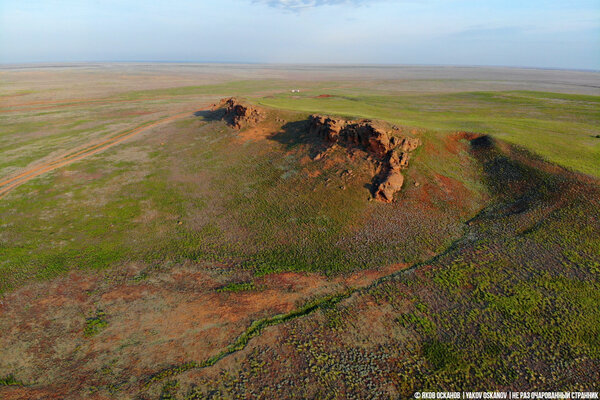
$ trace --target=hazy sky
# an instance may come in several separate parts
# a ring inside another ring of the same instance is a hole
[[[0,62],[159,61],[310,63],[505,65],[591,69],[600,69],[600,0],[232,0],[0,0]]]

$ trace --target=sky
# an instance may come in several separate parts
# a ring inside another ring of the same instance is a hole
[[[245,0],[0,0],[0,63],[131,61],[345,64],[489,65],[600,70],[600,0]]]

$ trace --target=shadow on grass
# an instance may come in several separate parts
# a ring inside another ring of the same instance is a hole
[[[194,113],[194,116],[199,117],[201,117],[204,121],[208,122],[219,121],[223,119],[224,114],[224,110],[220,109],[214,111],[212,110],[201,110]]]
[[[309,120],[301,120],[299,121],[294,121],[284,124],[279,131],[270,136],[269,139],[273,140],[282,144],[289,150],[298,146],[307,146],[309,150],[309,155],[313,158],[327,147],[322,139],[310,133],[309,124]]]
[[[499,143],[489,136],[483,136],[470,141],[471,147],[471,153],[481,164],[483,171],[482,182],[488,187],[489,191],[497,199],[467,223],[471,223],[484,218],[496,218],[514,215],[523,214],[541,205],[551,206],[559,201],[563,193],[571,189],[575,183],[562,173],[553,173],[525,164],[514,155],[519,155],[539,163],[544,161],[536,160],[534,156],[522,150],[511,147],[501,149]]]

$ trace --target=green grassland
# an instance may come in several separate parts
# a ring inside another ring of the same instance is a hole
[[[160,138],[136,140],[39,178],[15,190],[1,205],[3,225],[1,274],[2,291],[33,278],[49,278],[73,268],[96,269],[128,262],[142,262],[150,265],[187,260],[210,260],[231,263],[259,274],[295,270],[335,273],[396,263],[417,261],[442,248],[462,232],[461,220],[480,205],[482,197],[477,193],[465,204],[447,205],[441,198],[428,210],[423,210],[416,199],[410,197],[405,203],[388,206],[369,201],[370,166],[365,160],[347,162],[345,152],[339,152],[339,162],[325,169],[322,163],[301,164],[300,160],[321,144],[317,138],[298,138],[283,131],[270,140],[239,141],[237,133],[220,122],[206,122],[200,117],[191,117],[162,130]],[[461,173],[460,159],[449,158],[441,172],[458,177],[470,187],[477,188],[476,173]],[[424,159],[417,162],[424,169],[418,176],[427,179],[428,171],[436,171],[437,159]],[[358,178],[346,181],[339,173],[351,168]],[[380,222],[369,214],[394,216],[395,220]],[[284,114],[287,118],[304,120],[304,115]],[[433,230],[440,220],[447,224],[443,229]],[[319,177],[309,178],[309,172],[323,171]],[[402,221],[401,231],[394,226]],[[410,215],[419,212],[419,220]]]
[[[389,95],[353,94],[344,90],[331,90],[327,93],[335,96],[328,98],[315,98],[317,91],[304,92],[301,96],[287,94],[260,99],[259,104],[314,113],[337,114],[346,116],[387,120],[405,126],[416,126],[434,130],[452,131],[459,130],[489,134],[528,149],[552,162],[577,171],[600,177],[600,142],[596,137],[600,123],[600,97],[594,96],[519,91],[503,92],[472,92],[445,94],[413,94]]]

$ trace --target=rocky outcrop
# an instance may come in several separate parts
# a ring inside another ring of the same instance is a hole
[[[390,141],[389,137],[385,130],[375,122],[369,120],[349,121],[339,118],[317,115],[310,116],[310,132],[318,136],[331,143],[336,143],[356,146],[361,147],[379,158],[384,158],[389,150],[395,147]]]
[[[392,202],[395,193],[401,190],[404,181],[404,177],[401,172],[402,169],[408,167],[409,154],[405,152],[399,153],[391,150],[388,162],[386,163],[383,178],[377,187],[374,196],[377,200],[385,202]]]
[[[381,172],[375,186],[374,196],[378,201],[389,202],[393,201],[394,194],[400,190],[404,181],[401,171],[407,168],[411,152],[421,145],[421,140],[414,138],[406,137],[390,136],[384,125],[370,120],[348,121],[340,118],[318,115],[312,115],[309,120],[311,133],[320,137],[329,143],[334,143],[347,146],[359,147],[366,151],[379,162]]]
[[[385,202],[392,202],[394,196],[396,192],[400,191],[404,182],[404,177],[400,171],[395,169],[390,169],[387,175],[381,183],[379,184],[374,196],[377,200]]]
[[[212,111],[221,110],[221,108],[224,112],[222,117],[225,121],[236,129],[242,129],[242,128],[255,125],[265,119],[265,113],[259,108],[241,101],[239,99],[232,97],[233,98],[223,99],[219,103],[212,106]]]
[[[393,138],[399,140],[398,148],[403,152],[411,152],[415,150],[421,145],[421,141],[419,139],[413,138],[405,137],[401,139],[395,138]]]
[[[309,119],[310,125],[310,133],[314,135],[318,136],[330,143],[334,143],[338,141],[341,129],[347,124],[344,120],[332,118],[326,116],[316,115],[311,115]]]

